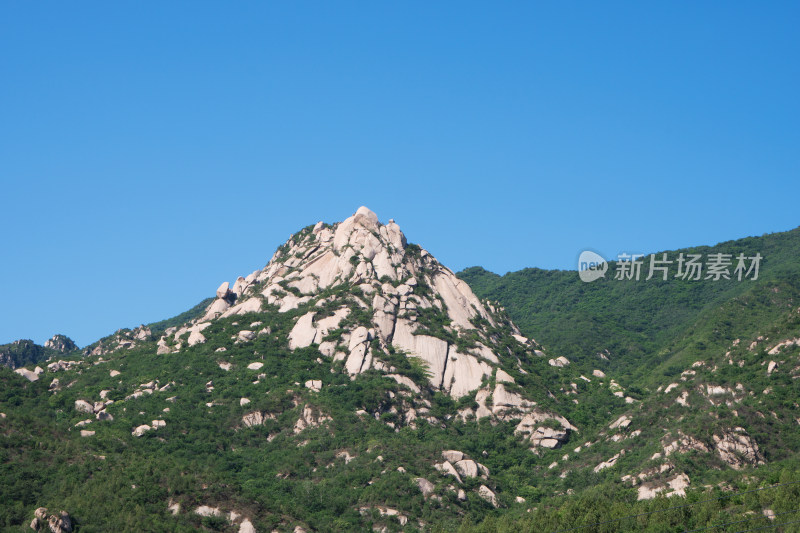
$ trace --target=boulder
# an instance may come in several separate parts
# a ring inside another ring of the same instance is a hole
[[[190,346],[192,346],[206,342],[206,338],[202,335],[202,331],[212,324],[209,322],[205,322],[192,326],[189,330],[190,333],[186,343]]]
[[[558,367],[559,368],[564,367],[570,364],[570,362],[566,357],[562,356],[559,357],[554,359],[550,359],[548,362],[549,365],[554,367]]]
[[[246,414],[242,418],[242,424],[246,427],[252,427],[262,425],[266,420],[275,418],[273,415],[263,413],[258,411],[256,411]]]
[[[530,436],[530,440],[533,445],[552,449],[560,447],[562,443],[567,440],[568,430],[564,429],[558,429],[547,427],[538,427],[534,433]]]
[[[462,483],[462,480],[459,474],[454,467],[449,461],[444,461],[443,463],[439,463],[432,465],[439,471],[446,475],[450,475],[456,478],[459,483]]]
[[[202,319],[205,320],[210,320],[216,318],[226,312],[231,306],[230,302],[225,299],[217,299],[208,307],[205,314]]]
[[[454,464],[455,469],[463,476],[466,478],[473,478],[478,476],[478,467],[477,463],[473,460],[469,459],[462,459]]]
[[[256,338],[257,334],[255,332],[248,330],[241,330],[238,334],[238,341],[241,342],[245,342],[250,341]]]
[[[465,455],[463,452],[455,450],[447,450],[442,452],[443,458],[451,463],[456,463],[464,459]]]
[[[422,493],[425,498],[431,495],[435,491],[435,486],[429,480],[419,477],[414,479],[419,489]]]
[[[617,453],[606,461],[602,462],[594,467],[593,471],[596,473],[604,469],[608,468],[612,466],[616,463],[619,458],[621,454]]]
[[[196,508],[193,512],[199,516],[208,517],[213,517],[211,516],[220,517],[224,514],[219,508],[214,508],[206,505],[203,505]]]
[[[631,424],[631,420],[626,415],[622,415],[624,416],[619,417],[616,421],[609,425],[609,429],[614,429],[618,428],[622,429],[626,428]]]
[[[366,327],[360,326],[352,332],[349,344],[349,354],[345,366],[347,372],[351,375],[356,375],[369,368],[369,365],[364,366],[367,361],[368,342],[373,338],[370,332]]]
[[[316,329],[313,324],[314,311],[311,311],[298,319],[288,336],[289,348],[292,350],[309,346],[314,342],[317,334]]]
[[[132,431],[132,436],[137,437],[144,435],[144,434],[152,429],[149,425],[144,424],[137,427]]]
[[[14,372],[23,377],[29,381],[34,382],[39,379],[39,375],[34,372],[24,368],[19,368],[14,370]]]
[[[73,530],[72,520],[66,511],[61,511],[60,516],[51,515],[48,520],[48,525],[52,533],[71,533]]]
[[[321,390],[322,386],[322,381],[320,380],[309,380],[304,383],[305,387],[310,389],[313,391],[317,392]]]
[[[230,288],[229,282],[226,281],[221,284],[217,290],[216,293],[217,298],[221,299],[225,299],[229,296],[230,292]]]
[[[74,402],[74,406],[76,411],[85,413],[90,414],[94,414],[94,406],[86,400],[79,399]]]
[[[177,515],[179,514],[181,509],[181,504],[178,502],[174,502],[171,498],[168,502],[168,509],[172,515]]]
[[[377,231],[379,222],[377,215],[375,213],[365,206],[360,206],[353,217],[354,223],[362,226],[370,230]]]
[[[493,507],[497,508],[499,505],[497,501],[497,498],[495,493],[485,485],[481,485],[478,490],[478,494],[481,498],[490,503]]]
[[[223,318],[236,315],[243,315],[249,313],[257,313],[261,311],[262,305],[261,299],[257,297],[252,297],[247,299],[241,303],[233,306],[220,315],[220,318]]]

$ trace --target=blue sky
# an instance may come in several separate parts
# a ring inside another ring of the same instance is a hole
[[[500,273],[525,267],[574,268],[578,253],[586,246],[611,256],[622,250],[648,252],[791,229],[799,225],[800,117],[800,3],[662,2],[487,3],[483,2],[241,2],[195,2],[97,3],[16,2],[0,6],[0,181],[2,187],[0,276],[6,300],[0,311],[0,343],[26,337],[41,342],[60,331],[84,345],[118,329],[173,316],[213,293],[219,283],[262,267],[290,233],[313,222],[343,220],[363,204],[373,209],[384,222],[394,217],[411,241],[422,245],[455,271],[476,264]]]

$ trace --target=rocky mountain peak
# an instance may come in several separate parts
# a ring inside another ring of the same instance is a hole
[[[184,346],[206,342],[202,332],[216,320],[239,315],[274,312],[289,313],[295,317],[286,343],[291,351],[313,346],[335,366],[340,361],[344,371],[354,376],[374,368],[401,382],[410,382],[391,362],[395,356],[405,356],[424,369],[428,382],[416,384],[459,398],[483,387],[478,409],[460,416],[490,416],[498,414],[484,406],[490,395],[501,395],[492,402],[496,410],[530,412],[534,405],[517,394],[507,393],[503,385],[489,387],[492,380],[514,387],[514,372],[525,372],[510,345],[533,356],[538,346],[521,335],[502,309],[481,302],[467,285],[420,246],[408,243],[405,236],[393,219],[383,225],[373,211],[361,206],[351,217],[332,225],[319,222],[294,234],[276,252],[265,267],[235,281],[232,288],[226,281],[217,288],[215,301],[208,306],[203,316],[182,327],[169,330],[159,341],[159,353],[177,352]],[[258,321],[239,333],[236,342],[247,342],[268,331],[269,324]]]
[[[44,347],[50,349],[54,350],[60,353],[67,353],[73,351],[78,350],[78,347],[73,340],[66,336],[61,334],[57,334],[45,342]]]

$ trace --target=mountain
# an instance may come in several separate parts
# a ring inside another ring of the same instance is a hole
[[[575,362],[586,360],[590,367],[597,362],[597,354],[608,350],[612,356],[604,368],[613,368],[623,380],[652,375],[654,367],[670,372],[677,356],[687,352],[687,360],[701,354],[691,348],[687,333],[698,334],[731,302],[782,286],[787,290],[800,286],[800,262],[797,257],[800,246],[800,227],[791,231],[729,241],[715,245],[656,252],[656,258],[665,253],[673,260],[680,255],[698,254],[706,258],[714,254],[762,256],[758,278],[739,281],[735,278],[703,281],[675,278],[673,270],[667,281],[657,278],[645,281],[647,265],[640,281],[613,279],[619,262],[610,261],[608,275],[591,283],[583,283],[575,271],[549,270],[530,268],[500,276],[477,266],[458,273],[459,277],[468,282],[478,296],[500,302],[526,335],[535,335],[543,345]],[[757,313],[748,313],[735,324],[731,323],[705,349],[720,349],[737,337],[754,333],[767,322],[778,319],[784,310],[773,306],[766,306]]]
[[[607,529],[662,531],[703,527],[740,517],[761,525],[774,524],[764,513],[787,513],[800,502],[798,489],[768,489],[736,506],[708,503],[708,491],[763,489],[764,484],[800,479],[797,402],[800,348],[798,287],[791,262],[795,235],[742,241],[766,256],[762,280],[708,286],[607,280],[575,284],[577,273],[533,271],[500,277],[475,268],[456,276],[420,246],[408,243],[398,225],[363,207],[340,223],[308,225],[279,247],[264,268],[210,290],[208,299],[173,319],[119,331],[38,369],[0,370],[0,527],[15,532],[53,522],[63,531],[470,531],[558,530],[639,513],[658,513]],[[678,514],[666,496],[705,502]]]
[[[561,374],[534,340],[523,337],[501,308],[478,300],[466,284],[418,245],[409,244],[393,220],[384,225],[366,207],[333,226],[319,222],[294,234],[262,269],[219,286],[211,303],[161,325],[118,330],[28,381],[13,373],[1,373],[4,450],[13,450],[4,460],[2,501],[17,502],[7,513],[6,526],[29,522],[35,508],[67,509],[75,524],[89,528],[108,523],[153,530],[210,528],[327,530],[333,522],[341,529],[420,527],[514,504],[522,492],[536,493],[524,470],[506,470],[510,462],[520,465],[536,463],[538,454],[569,442],[580,429],[561,413],[552,388]],[[43,469],[35,442],[49,442],[49,464]],[[83,487],[79,495],[65,488],[79,482]]]
[[[28,339],[21,339],[8,344],[0,345],[0,366],[5,366],[12,369],[16,369],[28,365],[41,363],[56,355],[69,353],[78,349],[77,345],[68,337],[58,334],[46,341],[44,346],[39,345]]]
[[[421,384],[457,398],[477,389],[500,369],[503,381],[514,384],[509,372],[519,373],[524,360],[531,359],[538,345],[524,337],[500,309],[484,305],[461,280],[418,245],[407,245],[405,237],[393,220],[382,226],[374,213],[363,206],[351,217],[333,227],[320,223],[300,231],[279,249],[264,269],[237,279],[232,288],[226,281],[216,291],[217,298],[207,308],[204,314],[180,327],[172,326],[158,341],[158,353],[171,353],[206,341],[203,332],[220,319],[272,310],[292,316],[287,338],[290,351],[315,345],[331,364],[342,363],[346,373],[353,376],[373,370],[392,375],[409,369],[409,359],[423,369],[428,378]],[[243,328],[235,335],[238,341],[248,341],[260,335],[270,335],[274,326],[263,327],[257,332]]]
[[[774,481],[798,480],[798,407],[800,368],[800,227],[792,231],[655,254],[676,257],[682,254],[763,256],[762,268],[756,280],[687,281],[682,279],[620,280],[611,276],[589,283],[582,282],[576,271],[549,271],[528,269],[499,276],[476,266],[458,273],[482,297],[501,302],[526,334],[535,332],[549,352],[563,356],[583,372],[599,367],[592,380],[613,374],[633,398],[617,419],[583,433],[587,439],[554,466],[566,478],[589,469],[598,474],[612,470],[616,484],[636,489],[637,500],[649,500],[658,494],[683,495],[690,486],[700,483],[731,488],[738,477],[726,473],[746,470]],[[590,390],[576,388],[576,401],[596,403]],[[724,509],[713,510],[728,520],[737,513]],[[771,505],[769,498],[752,507],[760,512]],[[553,514],[540,516],[536,527],[553,520]],[[608,271],[616,272],[617,262],[611,262]],[[698,520],[693,514],[682,520]],[[634,505],[627,510],[636,515]]]

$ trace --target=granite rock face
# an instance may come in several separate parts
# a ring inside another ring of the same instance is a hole
[[[216,290],[216,297],[200,318],[168,331],[158,340],[158,353],[172,353],[206,340],[201,332],[216,320],[269,310],[292,314],[292,324],[287,340],[289,350],[316,348],[322,354],[321,364],[329,364],[354,377],[371,369],[383,372],[418,394],[423,390],[441,391],[457,399],[487,386],[492,377],[502,386],[493,390],[494,408],[471,413],[478,418],[489,416],[522,419],[535,405],[516,393],[507,393],[502,385],[515,386],[514,372],[521,370],[520,352],[535,357],[541,348],[535,341],[524,338],[502,309],[478,299],[468,285],[421,247],[410,243],[393,219],[383,225],[375,213],[362,206],[352,216],[331,226],[320,222],[291,236],[276,252],[264,268],[238,278],[232,286],[224,281]],[[428,377],[425,381],[401,375],[389,361],[398,354],[404,355]],[[570,426],[566,421],[565,430],[537,439],[545,445],[566,439]],[[234,342],[250,342],[256,338],[255,327],[239,330]]]

